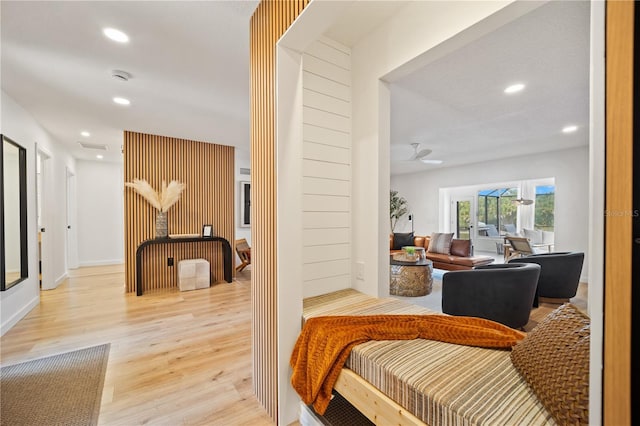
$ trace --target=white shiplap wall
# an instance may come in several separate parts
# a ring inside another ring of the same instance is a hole
[[[302,203],[303,249],[303,296],[308,297],[350,287],[351,282],[351,92],[350,49],[328,38],[321,38],[312,44],[302,57],[303,75],[303,157],[302,161],[303,191]]]

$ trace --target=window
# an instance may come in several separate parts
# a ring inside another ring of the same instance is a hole
[[[504,231],[512,226],[517,228],[517,205],[513,202],[517,198],[518,188],[500,188],[483,190],[478,192],[478,236],[500,236],[500,231]]]
[[[547,231],[554,231],[554,217],[555,195],[555,186],[551,185],[546,185],[544,186],[536,186],[534,222],[535,224],[535,229]]]

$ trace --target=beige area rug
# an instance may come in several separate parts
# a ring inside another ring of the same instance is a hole
[[[97,425],[110,345],[105,344],[8,366],[3,366],[0,371],[0,426],[50,425]]]

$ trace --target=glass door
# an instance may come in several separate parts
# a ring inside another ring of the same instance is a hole
[[[470,240],[472,237],[473,224],[471,219],[473,217],[473,199],[470,197],[466,198],[454,199],[452,202],[452,228],[455,233],[455,238]]]

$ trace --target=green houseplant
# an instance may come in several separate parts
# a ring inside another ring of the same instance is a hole
[[[408,204],[405,198],[399,195],[398,191],[392,190],[390,192],[390,220],[391,232],[393,233],[398,220],[400,218],[408,213]]]

